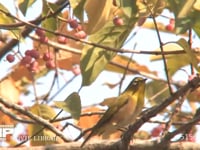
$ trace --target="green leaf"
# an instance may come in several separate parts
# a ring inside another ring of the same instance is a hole
[[[83,22],[84,18],[84,5],[86,1],[87,0],[70,0],[70,5],[73,9],[73,12],[76,17],[82,22]]]
[[[53,17],[45,19],[42,23],[42,27],[48,30],[55,31],[57,28],[57,22],[58,22],[56,18],[57,17]],[[58,9],[59,6],[55,4],[46,2],[47,1],[43,0],[43,7],[42,16],[46,16],[49,15],[50,12],[54,12],[54,10]],[[46,35],[49,37],[53,36],[53,35],[47,32]]]
[[[118,7],[119,5],[120,9],[121,7],[127,17],[132,18],[130,17],[136,16],[134,15],[138,12],[137,11],[136,1],[130,0],[116,0],[116,2]]]
[[[59,108],[62,109],[67,112],[71,114],[72,118],[75,118],[73,119],[78,120],[80,118],[81,110],[81,104],[80,95],[79,97],[78,93],[74,92],[68,96],[65,100],[66,101],[54,101],[55,105]]]
[[[116,52],[111,51],[101,48],[93,46],[86,45],[83,49],[82,51],[81,60],[81,65],[80,65],[82,73],[83,80],[82,81],[82,86],[90,85],[105,68],[105,67],[112,59],[116,54]],[[131,31],[132,27],[133,26],[128,25],[118,26],[114,26],[113,21],[109,21],[104,27],[94,34],[89,37],[89,41],[100,44],[101,45],[110,47],[119,48],[121,47]],[[132,19],[130,24],[136,21]]]
[[[19,0],[18,2],[19,8],[24,16],[26,15],[27,9],[37,0]]]
[[[55,111],[54,110],[54,109],[49,106],[45,104],[37,104],[33,105],[30,109],[30,110],[32,113],[37,115],[43,118],[48,120],[53,119],[56,115]]]
[[[145,93],[146,97],[148,98],[151,105],[158,105],[162,103],[166,98],[166,97],[170,96],[168,85],[167,86],[166,82],[162,81],[152,81],[148,83],[147,82]]]

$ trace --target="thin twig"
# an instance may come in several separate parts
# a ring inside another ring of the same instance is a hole
[[[103,112],[86,112],[88,113],[83,113],[79,116],[81,117],[88,116],[98,115],[102,115],[105,113]],[[50,122],[57,122],[67,120],[72,119],[72,116],[68,116],[66,117],[58,118],[54,120],[50,120]]]
[[[150,13],[153,20],[153,21],[157,35],[160,46],[162,58],[164,66],[165,72],[167,79],[167,81],[169,89],[170,94],[174,93],[172,91],[172,90],[170,82],[170,80],[167,66],[166,57],[165,57],[163,45],[160,34],[157,24],[156,20],[151,10],[146,2],[145,1],[148,10],[149,10]]]
[[[187,93],[186,92],[184,96],[179,98],[176,105],[173,107],[175,107],[173,112],[172,110],[172,112],[168,122],[165,124],[165,128],[163,134],[163,138],[165,138],[165,136],[166,136],[168,132],[170,127],[172,124],[173,119],[172,119],[175,115],[176,117],[176,115],[181,109],[181,107],[183,103],[186,98],[186,97],[188,94],[189,93],[192,91],[188,90]]]
[[[194,119],[183,125],[174,131],[172,132],[168,132],[165,137],[165,139],[164,137],[161,141],[161,145],[163,143],[168,143],[170,140],[171,139],[178,134],[184,131],[189,128],[190,128],[195,125],[200,121],[200,115],[197,115]]]

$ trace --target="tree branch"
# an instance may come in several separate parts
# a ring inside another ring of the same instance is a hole
[[[12,108],[14,110],[18,111],[18,112],[23,114],[27,116],[38,123],[39,124],[47,128],[61,138],[66,142],[69,142],[69,139],[66,138],[64,134],[50,123],[49,122],[49,121],[44,119],[39,116],[32,113],[19,106],[16,104],[15,104],[3,99],[3,98],[0,97],[0,103],[1,103],[5,106],[9,108]]]
[[[163,110],[177,99],[180,97],[183,97],[188,91],[192,91],[198,88],[200,83],[200,77],[197,77],[195,78],[187,83],[187,84],[174,93],[168,98],[159,105],[154,107],[147,110],[142,114],[141,118],[137,120],[134,124],[129,126],[128,130],[125,132],[124,133],[123,138],[122,136],[122,141],[123,145],[128,145],[134,133],[146,122],[151,118],[155,116],[161,112]]]

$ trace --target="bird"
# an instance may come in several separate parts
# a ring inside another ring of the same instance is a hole
[[[109,108],[107,110],[97,123],[96,123],[89,134],[82,143],[80,147],[83,147],[90,138],[96,135],[102,135],[103,137],[107,137],[111,134],[118,130],[127,126],[135,121],[137,117],[141,112],[143,108],[144,105],[145,85],[146,78],[139,77],[135,77],[130,83],[125,90],[108,105]]]

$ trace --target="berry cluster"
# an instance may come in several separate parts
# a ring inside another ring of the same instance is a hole
[[[87,37],[87,35],[80,24],[79,25],[76,19],[69,19],[68,21],[69,25],[71,28],[76,30],[76,33],[73,35],[78,38],[83,39]]]
[[[20,62],[21,65],[26,66],[29,71],[36,72],[39,70],[39,65],[37,61],[38,58],[39,60],[40,55],[38,51],[39,50],[33,49],[31,50],[26,50],[25,52],[25,56],[23,57],[22,58]]]
[[[40,54],[38,50],[34,49],[30,50],[26,50],[24,54],[24,55],[20,61],[20,65],[21,65],[25,66],[28,70],[32,72],[36,72],[39,71],[39,64],[37,60],[40,58]],[[56,65],[55,66],[55,61],[53,60],[54,56],[52,52],[51,52],[48,51],[43,54],[42,58],[45,62],[46,67],[49,69],[55,69]],[[7,61],[11,63],[14,62],[15,58],[15,55],[11,54],[8,54],[6,57]]]

